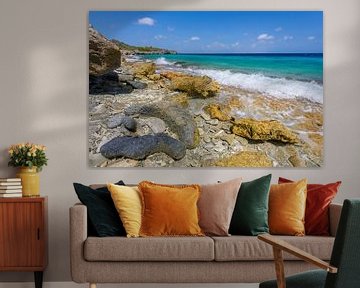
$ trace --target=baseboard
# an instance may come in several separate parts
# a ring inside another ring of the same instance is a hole
[[[210,284],[204,283],[206,284],[98,284],[96,288],[158,288],[258,288],[258,284],[217,284],[219,283]],[[90,286],[87,284],[78,284],[71,282],[44,282],[43,288],[87,288]],[[28,282],[17,283],[13,282],[4,282],[0,284],[0,288],[34,288],[34,283]]]

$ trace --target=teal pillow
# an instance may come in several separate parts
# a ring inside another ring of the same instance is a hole
[[[271,178],[271,174],[267,175],[249,182],[243,182],[240,187],[230,225],[229,233],[233,235],[250,235],[255,236],[262,233],[269,233],[268,220],[268,203]]]

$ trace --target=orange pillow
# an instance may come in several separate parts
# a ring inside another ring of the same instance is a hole
[[[273,185],[270,187],[269,202],[269,228],[271,234],[289,235],[302,236],[305,234],[305,228],[304,224],[307,190],[307,179],[303,179],[297,182]]]
[[[142,222],[140,232],[140,236],[191,236],[204,236],[198,223],[199,221],[197,204],[200,194],[200,189],[199,185],[191,185],[177,186],[156,184],[148,181],[142,181],[138,186],[141,192],[142,202]]]
[[[324,184],[307,184],[307,198],[306,202],[305,223],[305,231],[306,235],[329,236],[330,225],[329,220],[329,207],[336,194],[341,183],[341,181],[338,181],[334,183]],[[278,184],[286,183],[294,182],[285,178],[279,177]]]

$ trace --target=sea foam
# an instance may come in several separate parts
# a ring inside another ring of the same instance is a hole
[[[263,74],[248,74],[237,72],[232,72],[228,70],[202,69],[187,68],[186,71],[196,74],[204,75],[208,76],[222,84],[262,93],[279,98],[306,98],[314,102],[323,103],[323,86],[313,81],[309,82],[280,78],[274,78],[262,75]]]
[[[170,65],[175,63],[167,61],[164,57],[159,57],[161,58],[157,58],[155,61],[155,64],[160,65]]]

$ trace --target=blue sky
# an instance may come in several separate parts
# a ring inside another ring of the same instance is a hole
[[[89,11],[89,23],[102,34],[110,39],[116,39],[131,45],[160,47],[175,50],[180,53],[273,53],[277,52],[298,53],[323,52],[323,13],[319,11],[185,11]]]

